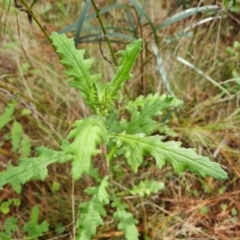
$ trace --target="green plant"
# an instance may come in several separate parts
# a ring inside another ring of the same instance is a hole
[[[239,62],[240,48],[240,42],[236,41],[233,43],[233,47],[228,46],[226,49],[227,54],[228,53],[231,60],[229,64],[229,65],[234,82],[235,81],[238,88],[239,90],[240,80],[240,75],[238,69]]]
[[[1,213],[6,214],[8,214],[10,211],[10,207],[11,205],[16,206],[20,206],[21,202],[21,200],[17,198],[12,198],[6,201],[1,202],[0,207],[0,209]]]
[[[11,143],[12,150],[14,154],[18,155],[18,154],[22,157],[28,157],[30,153],[31,147],[31,143],[29,138],[23,131],[23,127],[21,123],[17,120],[16,113],[14,116],[14,111],[16,107],[16,103],[12,101],[12,103],[7,104],[2,115],[0,117],[0,130],[1,130],[9,124],[11,124],[11,127],[9,131],[6,131],[6,133],[0,142],[0,146],[1,146],[5,143],[4,142],[9,140]],[[21,118],[23,116],[31,113],[28,109],[23,109],[20,115]]]
[[[9,217],[5,220],[3,225],[2,226],[2,232],[0,232],[0,235],[1,239],[6,240],[10,240],[12,239],[12,235],[17,231],[18,227],[18,220],[17,218],[12,216],[13,217]]]
[[[29,237],[33,237],[31,239],[35,240],[39,238],[36,237],[48,231],[48,228],[49,224],[45,221],[44,221],[40,224],[38,224],[39,210],[39,206],[35,205],[32,210],[31,215],[29,220],[23,227],[24,232],[26,232],[27,233]]]
[[[230,7],[234,8],[236,11],[238,9],[238,5],[237,5],[239,1],[235,0],[224,0],[222,1],[224,6],[225,7],[229,7],[231,9]]]
[[[23,230],[28,238],[35,239],[37,240],[39,236],[40,236],[45,233],[49,230],[49,224],[45,221],[41,221],[43,222],[39,223],[39,207],[40,206],[36,205],[32,208],[29,220],[23,225]],[[15,234],[19,228],[19,219],[15,217],[11,216],[11,217],[6,218],[4,222],[0,227],[0,239],[6,240],[10,240],[14,238]],[[19,207],[20,201],[19,199],[11,199],[8,201],[2,202],[0,206],[0,209],[4,214],[9,212],[10,211],[9,207],[11,204]],[[56,227],[55,232],[56,230],[56,234],[60,234],[64,232],[66,228],[59,223]],[[8,212],[3,212],[3,211],[7,211]]]
[[[132,77],[130,72],[141,49],[142,40],[138,39],[127,46],[126,50],[121,52],[122,56],[114,78],[109,82],[105,84],[99,82],[100,74],[91,75],[90,70],[93,59],[84,59],[85,50],[76,50],[73,39],[69,39],[63,34],[52,33],[51,37],[52,43],[61,58],[60,62],[67,67],[66,74],[73,79],[68,84],[80,91],[85,103],[91,107],[93,114],[83,119],[76,121],[66,140],[61,140],[61,149],[57,151],[42,146],[35,149],[39,153],[38,157],[20,159],[19,166],[10,168],[0,174],[0,187],[8,183],[23,184],[35,178],[44,180],[48,174],[47,165],[54,163],[65,163],[72,160],[72,176],[75,181],[79,180],[85,173],[95,179],[96,186],[85,189],[85,193],[90,196],[89,200],[79,205],[80,212],[76,220],[76,230],[77,239],[91,239],[96,233],[97,226],[103,225],[103,219],[107,214],[105,206],[110,204],[115,210],[113,217],[118,223],[118,229],[124,231],[126,239],[138,239],[137,222],[133,214],[128,209],[128,205],[124,202],[123,197],[130,194],[142,197],[159,191],[164,187],[163,183],[148,179],[141,182],[129,190],[121,191],[113,187],[115,175],[113,166],[117,164],[117,160],[125,159],[133,172],[137,173],[144,161],[146,155],[150,156],[155,159],[157,167],[161,169],[166,163],[171,163],[176,173],[180,174],[187,169],[204,177],[209,176],[219,179],[227,179],[227,174],[218,163],[212,162],[206,157],[200,156],[192,149],[182,148],[180,142],[163,142],[164,138],[156,133],[160,127],[157,120],[167,109],[178,107],[183,101],[166,95],[150,94],[145,97],[141,95],[135,100],[129,102],[117,100],[124,83]],[[93,157],[99,161],[103,161],[107,170],[104,176],[100,175],[92,163]],[[121,105],[123,109],[118,109],[117,105]]]
[[[40,235],[48,231],[49,224],[45,221],[43,221],[40,225],[39,222],[39,206],[35,205],[32,210],[31,213],[29,221],[25,223],[23,227],[23,231],[27,234],[28,237],[31,237],[32,240],[37,240]],[[9,240],[13,239],[14,233],[19,229],[18,220],[16,217],[8,217],[4,222],[4,224],[0,227],[2,228],[2,232],[0,232],[0,235],[1,239],[5,240]],[[18,202],[16,198],[12,200]]]

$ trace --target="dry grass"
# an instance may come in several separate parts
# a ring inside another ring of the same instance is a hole
[[[239,207],[240,149],[240,101],[240,87],[233,82],[228,83],[227,89],[230,95],[225,94],[208,80],[207,75],[223,86],[224,81],[232,78],[231,72],[235,62],[229,63],[229,57],[225,51],[226,47],[231,45],[240,38],[239,23],[230,17],[222,21],[214,21],[196,29],[193,38],[180,39],[167,44],[162,41],[159,48],[170,83],[176,96],[184,100],[185,104],[179,111],[179,121],[175,115],[169,124],[178,135],[174,140],[182,141],[184,146],[196,148],[198,152],[220,163],[229,175],[229,180],[222,182],[208,178],[202,179],[188,172],[179,178],[169,165],[160,172],[154,166],[152,159],[147,159],[147,165],[140,169],[138,176],[133,176],[124,163],[119,163],[124,178],[115,187],[129,187],[142,179],[147,178],[165,182],[166,188],[158,195],[142,199],[126,199],[130,209],[139,220],[138,228],[144,240],[148,234],[150,239],[239,239],[240,233]],[[62,73],[63,69],[50,45],[41,43],[45,37],[33,22],[32,28],[29,24],[25,13],[18,12],[16,17],[14,9],[3,11],[2,24],[6,18],[6,27],[1,29],[0,68],[0,88],[7,91],[0,91],[1,100],[7,103],[16,95],[20,96],[17,107],[19,111],[27,106],[31,108],[32,114],[21,121],[26,134],[31,138],[33,146],[43,145],[54,148],[58,147],[60,138],[65,138],[73,122],[89,114],[89,109],[85,106],[75,90],[68,87],[66,76]],[[71,239],[72,220],[71,215],[72,209],[71,205],[72,183],[70,173],[70,166],[51,166],[50,175],[46,182],[32,182],[23,187],[22,195],[16,195],[8,186],[1,193],[1,201],[16,197],[22,199],[21,207],[12,209],[8,216],[0,215],[1,223],[7,217],[13,215],[18,217],[21,226],[28,220],[30,209],[37,204],[41,206],[41,218],[49,222],[53,231],[59,222],[66,226],[66,234],[60,239]],[[158,91],[163,94],[166,90],[160,76],[156,73],[154,57],[148,45],[154,39],[147,33],[151,30],[147,27],[142,29],[141,36],[144,40],[144,50],[134,70],[135,77],[127,86],[133,98],[142,93]],[[71,6],[67,12],[59,11],[61,5],[54,1],[42,1],[36,4],[34,11],[46,26],[49,32],[58,30],[76,20],[80,10]],[[154,23],[160,23],[169,15],[181,9],[173,9],[151,0],[146,10]],[[106,224],[99,229],[97,239],[123,239],[123,233],[116,230],[116,226],[110,219],[106,219]],[[176,33],[197,20],[193,17],[157,32],[161,39]],[[92,184],[92,179],[85,178],[75,185],[75,206],[84,200],[82,190]],[[11,146],[6,143],[1,147],[0,161],[6,164],[10,161],[17,163],[17,156],[11,155]],[[94,68],[98,73],[104,69],[104,79],[112,78],[113,70],[106,61],[96,61]],[[88,55],[97,59],[101,58],[98,44],[86,43],[78,46],[86,49]],[[126,18],[116,22],[115,17],[121,18],[121,12],[116,11],[114,15],[107,15],[105,20],[117,26],[126,24]],[[203,72],[203,76],[177,60],[177,56],[181,56]],[[51,186],[54,181],[59,182],[62,188],[56,194],[52,191]],[[42,239],[50,239],[55,233],[51,232]],[[70,0],[65,2],[65,6],[77,4]],[[113,44],[115,50],[119,50],[123,45]],[[19,228],[16,238],[24,236]],[[53,7],[47,12],[47,6]],[[199,20],[205,16],[198,16]],[[232,32],[229,26],[233,26]]]

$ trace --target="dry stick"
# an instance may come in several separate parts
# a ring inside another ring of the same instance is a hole
[[[214,64],[216,63],[218,50],[219,48],[220,38],[220,34],[221,30],[222,22],[223,17],[221,16],[220,19],[220,21],[218,27],[216,42],[214,54]],[[223,14],[223,12],[221,12],[221,14],[222,16]]]
[[[74,196],[75,188],[75,182],[72,177],[72,186],[71,193],[72,191],[71,195],[73,196],[71,196],[72,212],[72,220],[73,228],[72,226],[73,236],[73,240],[75,240],[76,234],[76,223],[75,218],[76,220],[75,205],[75,194]]]
[[[21,38],[20,28],[18,18],[16,10],[15,13],[17,25],[17,28],[18,36],[21,47],[22,50],[30,66],[33,68],[33,66],[24,48]]]
[[[111,65],[111,61],[106,57],[104,52],[103,49],[102,44],[102,40],[106,39],[106,36],[104,35],[100,38],[99,43],[99,48],[102,55],[102,56],[105,60],[106,61]]]

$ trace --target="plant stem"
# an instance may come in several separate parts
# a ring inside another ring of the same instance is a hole
[[[48,34],[44,28],[40,23],[39,21],[34,14],[31,9],[28,5],[25,0],[21,0],[21,2],[26,9],[28,14],[33,18],[36,23],[43,33],[50,43],[51,43],[51,40]]]
[[[100,24],[101,28],[105,38],[111,54],[115,65],[118,66],[118,63],[113,50],[110,42],[107,35],[106,29],[104,27],[103,22],[99,13],[99,9],[94,0],[91,0],[96,13],[96,15]]]
[[[102,19],[100,14],[99,13],[99,9],[94,0],[90,0],[92,1],[92,4],[95,10],[97,18],[98,18],[101,28],[105,38],[110,51],[112,57],[114,62],[115,66],[118,66],[118,63],[113,50],[111,44],[107,35],[107,33],[105,27],[104,27]],[[131,99],[130,95],[127,89],[126,85],[124,85],[124,90],[129,100]]]
[[[115,145],[111,150],[109,154],[107,156],[107,162],[109,167],[110,165],[110,172],[111,174],[113,172],[113,168],[112,159],[116,150],[117,150],[117,146]]]

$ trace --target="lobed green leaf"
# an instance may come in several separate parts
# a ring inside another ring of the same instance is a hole
[[[92,107],[95,112],[97,111],[97,106],[99,106],[99,100],[98,91],[96,85],[97,80],[101,77],[101,74],[97,74],[92,75],[90,72],[91,64],[92,66],[93,59],[84,59],[85,50],[77,50],[74,43],[73,39],[68,39],[64,33],[60,35],[55,32],[53,32],[50,38],[51,38],[53,46],[55,47],[57,52],[61,58],[60,62],[68,68],[65,72],[68,76],[72,77],[77,81],[70,83],[70,86],[74,87],[81,90],[85,94],[86,98],[86,103]]]
[[[20,143],[21,157],[28,157],[30,155],[31,149],[31,142],[28,136],[23,136],[23,137]]]
[[[35,149],[39,153],[39,157],[29,158],[23,158],[19,160],[19,166],[15,167],[11,166],[9,166],[7,170],[0,173],[0,189],[7,183],[15,185],[15,187],[17,183],[18,185],[23,184],[32,179],[39,179],[43,180],[47,177],[48,173],[47,166],[53,163],[63,163],[73,158],[71,154],[67,154],[63,151],[56,151],[43,147],[40,147]]]
[[[108,177],[107,175],[102,181],[101,179],[101,182],[99,186],[97,187],[91,187],[84,190],[87,194],[92,195],[93,197],[98,199],[101,203],[108,204],[109,202],[109,196],[106,190],[107,190],[108,186],[109,186]]]
[[[15,104],[13,103],[9,104],[8,104],[4,111],[4,112],[0,117],[0,129],[1,129],[10,121],[11,121],[13,113],[15,108]]]
[[[18,223],[18,219],[16,217],[12,216],[7,218],[6,218],[3,225],[2,224],[2,228],[7,235],[8,236],[10,236],[19,229]],[[4,240],[6,238],[1,238],[2,236],[0,235],[0,239]],[[11,238],[9,239],[11,240]]]
[[[134,186],[130,191],[131,194],[134,195],[139,195],[141,197],[155,193],[155,194],[157,193],[164,188],[164,184],[163,182],[159,182],[155,181],[145,180],[146,181],[141,181],[138,185]]]
[[[84,203],[80,205],[80,216],[77,221],[78,230],[80,231],[80,235],[79,239],[82,240],[91,240],[92,238],[96,233],[96,228],[104,223],[101,217],[106,215],[106,212],[104,208],[104,205],[109,203],[109,196],[107,193],[107,189],[109,185],[108,179],[106,176],[102,181],[99,186],[87,189],[84,191],[89,193],[93,196],[89,201]]]
[[[131,78],[132,76],[130,73],[137,57],[140,51],[141,51],[142,39],[138,39],[130,44],[131,45],[128,45],[125,51],[122,51],[122,55],[121,62],[114,77],[111,82],[106,85],[102,95],[102,100],[103,104],[107,104],[111,103],[113,99],[115,99],[118,95],[118,94],[122,87],[122,84]]]
[[[97,143],[100,143],[101,141],[106,139],[107,132],[104,119],[99,116],[94,116],[83,119],[76,121],[73,126],[74,129],[69,132],[68,139],[74,138],[73,142],[69,145],[66,151],[74,155],[72,166],[72,175],[75,180],[80,178],[84,172],[89,174],[91,166],[91,160],[92,156],[96,155],[97,151],[96,147]]]
[[[114,207],[116,207],[116,211],[113,216],[115,219],[119,221],[118,228],[120,230],[124,231],[126,239],[129,240],[138,240],[138,231],[136,225],[137,221],[134,217],[130,212],[126,211],[127,205],[126,205],[119,200],[117,199],[116,198],[112,205]]]
[[[19,122],[15,121],[14,121],[11,128],[11,142],[13,151],[16,153],[18,149],[22,136],[23,132],[23,128],[21,124]]]
[[[143,160],[144,155],[145,157],[146,152],[142,145],[139,145],[137,141],[129,141],[128,140],[127,145],[125,141],[125,143],[123,148],[124,154],[125,158],[126,157],[128,165],[129,165],[134,173],[137,173],[139,166],[142,164]],[[118,137],[119,135],[116,138],[118,140],[122,140],[122,139]],[[140,136],[142,134],[139,134],[139,138]],[[124,136],[123,134],[122,136]],[[131,136],[130,134],[129,136]],[[143,135],[144,137],[144,134]],[[124,144],[124,141],[123,142]]]
[[[174,106],[175,107],[183,103],[182,102],[181,100],[177,100],[176,98],[167,96],[165,95],[159,96],[159,94],[155,94],[155,95],[150,94],[146,97],[141,96],[136,99],[136,100],[132,102],[130,101],[127,106],[126,108],[131,114],[131,118],[129,123],[122,121],[123,130],[125,130],[127,134],[132,134],[141,133],[150,134],[154,131],[155,131],[158,126],[156,121],[152,119],[154,117],[161,114],[163,110],[170,107],[170,106]]]
[[[24,232],[27,232],[29,237],[35,237],[32,239],[37,239],[37,236],[39,236],[48,231],[49,229],[49,224],[45,221],[44,221],[40,224],[38,223],[39,219],[39,206],[37,205],[35,205],[32,210],[31,214],[30,219],[28,222],[24,224],[23,229]]]
[[[172,141],[168,142],[162,142],[162,137],[157,135],[153,136],[146,137],[142,134],[136,135],[119,134],[111,136],[125,143],[125,147],[130,153],[129,155],[125,155],[131,163],[130,165],[135,173],[141,162],[139,161],[140,157],[142,159],[143,155],[147,153],[154,157],[156,161],[158,167],[161,169],[166,162],[171,163],[175,171],[180,174],[187,169],[202,176],[203,177],[208,176],[213,177],[217,179],[227,179],[227,173],[222,169],[218,163],[210,161],[208,158],[197,154],[194,149],[190,149],[182,148],[180,142],[176,142]]]

